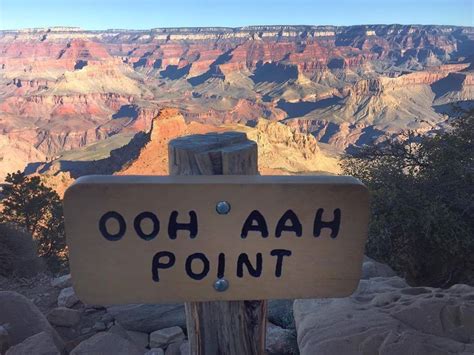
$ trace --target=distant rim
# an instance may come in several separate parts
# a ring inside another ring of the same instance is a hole
[[[58,26],[31,28],[5,29],[0,29],[0,32],[89,32],[95,32],[99,33],[110,32],[188,32],[186,31],[197,32],[205,31],[208,32],[227,32],[250,31],[290,30],[317,30],[330,29],[334,30],[351,28],[370,29],[384,27],[404,28],[408,27],[421,28],[465,28],[474,29],[474,26],[423,24],[401,24],[396,23],[392,24],[369,24],[347,25],[342,26],[336,25],[254,25],[235,27],[213,26],[168,27],[161,27],[146,29],[102,29],[98,30],[92,29],[84,29],[80,27],[70,26]]]

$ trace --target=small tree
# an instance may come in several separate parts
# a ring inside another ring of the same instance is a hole
[[[43,184],[38,176],[28,177],[19,171],[16,173],[8,174],[5,180],[8,184],[3,189],[4,198],[2,202],[3,206],[2,214],[0,217],[0,222],[12,224],[24,229],[31,234],[37,242],[38,248],[38,255],[44,259],[51,271],[56,272],[67,265],[67,254],[64,231],[64,222],[61,201],[57,193]]]
[[[474,128],[474,112],[469,112],[454,121],[452,129],[432,137],[419,135],[413,132],[407,132],[404,136],[387,140],[375,146],[365,147],[353,154],[345,156],[341,163],[344,173],[358,177],[368,186],[372,196],[372,214],[366,251],[368,255],[387,263],[403,274],[413,283],[437,286],[447,286],[459,282],[474,283],[474,206],[473,202],[474,190],[474,148],[473,144]]]

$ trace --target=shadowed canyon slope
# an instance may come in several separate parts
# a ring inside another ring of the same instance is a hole
[[[324,26],[257,26],[238,28],[172,28],[141,31],[131,30],[86,31],[76,28],[52,28],[0,32],[0,181],[6,172],[56,158],[68,151],[84,150],[99,141],[108,142],[108,151],[125,145],[136,132],[149,132],[154,118],[163,107],[175,107],[181,112],[191,133],[198,127],[217,130],[239,127],[254,132],[268,130],[269,125],[260,119],[279,121],[297,131],[310,134],[333,151],[341,152],[355,145],[369,144],[383,136],[396,134],[406,127],[424,132],[442,126],[456,105],[472,106],[474,98],[474,27],[445,26],[371,25],[346,27]],[[303,160],[293,158],[292,172],[312,170]],[[278,141],[287,139],[281,126],[261,139],[264,143],[277,132],[284,135]],[[288,168],[287,162],[280,161],[278,168]],[[284,159],[273,154],[272,162]]]
[[[168,175],[168,142],[175,138],[187,135],[199,135],[212,132],[237,131],[245,132],[247,136],[258,144],[258,160],[260,174],[280,174],[284,175],[305,172],[317,173],[322,171],[335,173],[339,172],[338,160],[334,153],[323,145],[319,144],[314,136],[300,132],[279,122],[259,119],[254,128],[238,124],[223,125],[218,127],[197,122],[186,123],[183,115],[176,109],[163,109],[152,121],[150,130],[146,132],[138,132],[127,144],[115,149],[105,144],[108,140],[95,143],[86,148],[73,150],[48,163],[30,165],[27,172],[41,174],[45,183],[62,195],[67,187],[77,178],[84,175],[97,174],[142,175]]]

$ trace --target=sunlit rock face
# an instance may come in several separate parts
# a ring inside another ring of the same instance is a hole
[[[138,132],[126,143],[119,144],[118,148],[112,149],[111,144],[107,145],[108,140],[112,142],[116,137],[98,142],[87,147],[70,151],[47,163],[37,164],[30,164],[31,168],[28,172],[41,174],[44,183],[54,189],[62,196],[65,190],[74,180],[83,175],[100,174],[133,175],[168,175],[168,143],[173,139],[184,136],[199,135],[215,132],[238,131],[246,133],[248,138],[256,142],[258,146],[258,162],[260,174],[277,174],[281,175],[305,173],[314,173],[325,172],[337,174],[340,169],[337,157],[330,151],[320,146],[315,137],[310,134],[301,133],[296,129],[279,122],[261,119],[252,127],[234,123],[218,126],[195,122],[187,122],[180,110],[166,108],[161,110],[151,122],[151,128],[146,132]]]
[[[260,119],[279,121],[302,133],[310,134],[340,153],[354,145],[371,144],[387,135],[395,135],[407,127],[422,132],[441,127],[455,104],[470,108],[474,99],[474,74],[472,60],[474,53],[474,29],[470,27],[390,25],[344,26],[253,26],[238,28],[174,28],[143,30],[84,31],[79,28],[60,27],[14,31],[0,31],[0,132],[3,141],[17,141],[13,151],[20,156],[21,166],[40,160],[51,160],[66,151],[81,149],[102,140],[118,135],[130,136],[139,131],[149,132],[154,118],[163,107],[178,108],[185,121],[215,126],[238,124],[254,127]],[[2,154],[9,155],[4,143]]]

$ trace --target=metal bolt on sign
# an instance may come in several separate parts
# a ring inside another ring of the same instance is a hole
[[[214,289],[219,292],[223,292],[227,290],[229,286],[229,284],[228,280],[224,279],[219,279],[215,281],[214,285]]]
[[[223,214],[227,214],[229,213],[231,208],[230,204],[226,201],[221,201],[216,204],[216,209],[217,213],[223,215]]]

